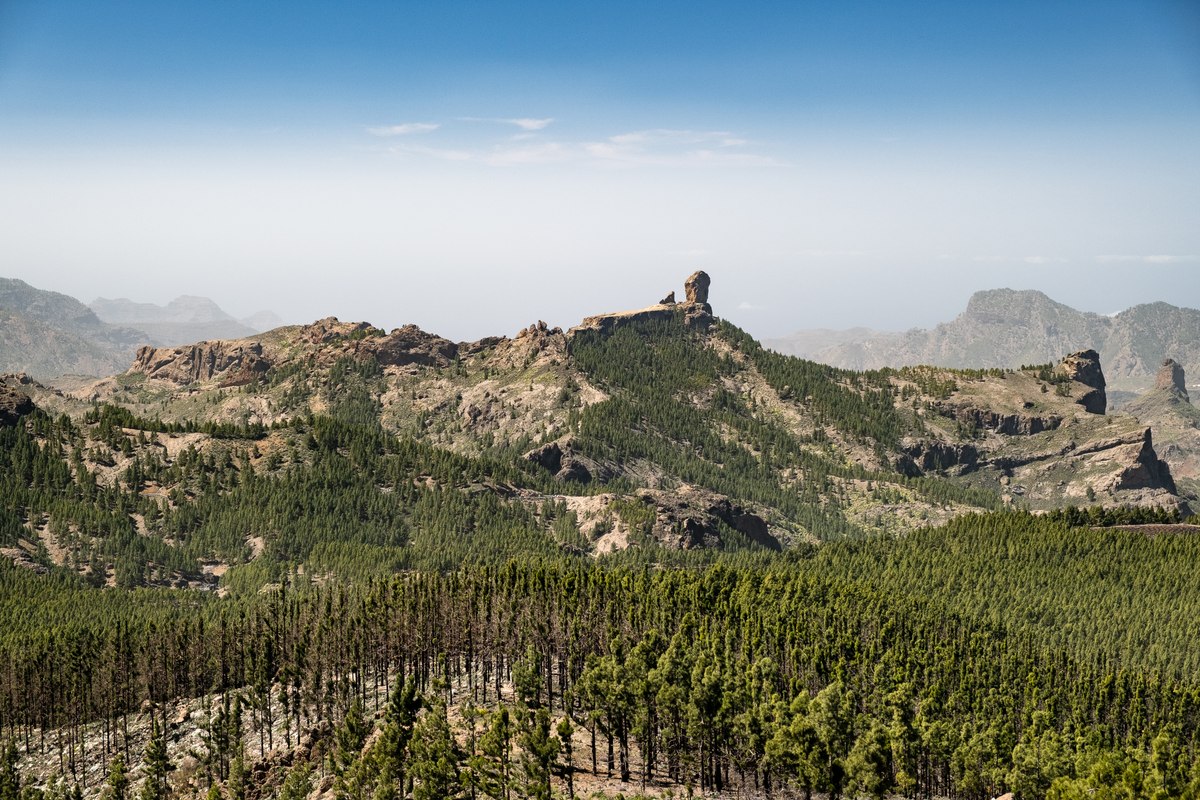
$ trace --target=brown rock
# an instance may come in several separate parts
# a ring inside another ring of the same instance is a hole
[[[466,342],[458,344],[458,350],[461,355],[465,356],[474,355],[494,348],[501,343],[507,341],[507,338],[502,336],[490,336],[471,342]]]
[[[270,369],[273,364],[263,355],[262,344],[255,341],[215,341],[175,348],[158,348],[147,346],[140,347],[129,373],[142,373],[151,378],[166,380],[182,385],[209,380],[219,376],[223,386],[235,386],[247,384]]]
[[[1150,489],[1163,488],[1174,494],[1178,493],[1168,465],[1158,458],[1153,446],[1151,428],[1146,428],[1140,446],[1136,448],[1136,455],[1133,461],[1121,472],[1113,486],[1113,490]]]
[[[642,501],[655,507],[656,516],[652,532],[655,538],[666,546],[681,549],[692,549],[700,547],[720,547],[724,542],[722,524],[737,531],[760,546],[773,550],[781,550],[781,544],[770,532],[767,524],[761,517],[734,503],[726,496],[696,487],[687,486],[675,491],[641,490],[636,494]]]
[[[21,392],[5,387],[0,385],[0,427],[6,427],[15,425],[21,417],[30,413],[35,409],[35,405],[29,397]]]
[[[673,290],[665,297],[659,301],[659,305],[667,305],[676,303],[675,293]]]
[[[524,454],[525,459],[554,474],[555,479],[561,482],[572,482],[587,484],[594,480],[604,484],[613,477],[611,470],[598,462],[573,450],[573,438],[569,436],[541,446]]]
[[[707,304],[709,288],[711,281],[709,276],[703,271],[696,271],[685,280],[685,290],[688,304]]]
[[[1186,401],[1190,402],[1185,380],[1185,375],[1183,367],[1172,359],[1168,358],[1163,363],[1157,374],[1155,388],[1161,390],[1167,390]]]
[[[415,325],[410,324],[393,330],[390,334],[384,337],[372,337],[361,340],[360,352],[372,354],[382,366],[402,366],[412,364],[427,366],[448,366],[458,355],[458,345],[444,338],[424,331]]]
[[[1060,375],[1089,387],[1091,390],[1082,395],[1076,402],[1084,407],[1087,412],[1095,414],[1104,414],[1107,406],[1106,383],[1101,367],[1099,354],[1094,349],[1090,349],[1070,354],[1063,359],[1055,370]]]
[[[675,319],[675,312],[673,308],[656,305],[641,310],[609,313],[586,317],[580,324],[569,331],[569,335],[573,336],[582,331],[589,330],[594,330],[606,335],[626,325],[656,320],[667,321]]]

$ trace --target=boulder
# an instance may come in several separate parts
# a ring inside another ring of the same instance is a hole
[[[1063,359],[1055,370],[1058,375],[1082,384],[1090,389],[1075,402],[1084,407],[1087,412],[1095,414],[1104,414],[1107,408],[1106,383],[1101,367],[1099,354],[1093,348],[1070,354]]]
[[[675,293],[673,290],[661,300],[659,301],[659,305],[669,305],[676,304]]]
[[[1185,375],[1183,367],[1171,358],[1164,360],[1157,374],[1155,388],[1159,390],[1165,390],[1186,401],[1191,402],[1186,387]]]

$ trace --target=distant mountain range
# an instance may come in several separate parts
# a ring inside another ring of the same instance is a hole
[[[123,298],[114,299],[98,298],[88,306],[101,320],[109,324],[134,327],[150,336],[149,343],[164,347],[204,340],[240,338],[284,325],[283,320],[273,312],[263,311],[243,319],[237,319],[225,312],[211,299],[197,296],[183,295],[162,306],[150,303],[139,303]]]
[[[843,331],[809,330],[763,342],[774,350],[844,368],[860,370],[923,364],[960,368],[1016,367],[1053,361],[1064,353],[1091,348],[1100,353],[1109,387],[1120,392],[1142,392],[1152,387],[1159,365],[1169,357],[1190,369],[1200,369],[1200,311],[1160,302],[1138,305],[1111,316],[1079,311],[1057,302],[1038,291],[999,289],[978,292],[970,298],[966,310],[953,320],[929,330],[915,329],[900,333],[857,328]]]
[[[44,379],[73,374],[101,376],[126,370],[141,345],[167,346],[207,339],[243,337],[279,326],[283,322],[271,312],[263,312],[242,320],[233,318],[207,298],[184,296],[163,306],[120,299],[97,299],[90,307],[65,294],[39,289],[17,279],[0,278],[0,372],[25,372]]]

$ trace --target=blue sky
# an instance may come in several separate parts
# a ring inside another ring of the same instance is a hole
[[[764,337],[808,327],[929,325],[953,315],[976,288],[1037,288],[1075,306],[1104,313],[1153,299],[1200,307],[1200,6],[1193,2],[751,3],[76,3],[0,0],[0,219],[0,273],[89,299],[99,295],[163,302],[180,293],[207,294],[237,314],[268,306],[297,321],[332,314],[393,326],[411,321],[458,339],[513,331],[539,317],[568,326],[586,313],[651,303],[698,267],[711,272],[716,311]]]

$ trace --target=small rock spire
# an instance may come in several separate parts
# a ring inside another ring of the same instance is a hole
[[[1173,359],[1167,358],[1163,362],[1157,374],[1155,388],[1169,391],[1186,401],[1191,402],[1186,388],[1185,373],[1183,367]]]

